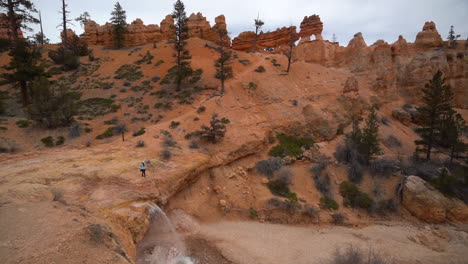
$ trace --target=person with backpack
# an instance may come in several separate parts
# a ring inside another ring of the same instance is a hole
[[[147,168],[145,163],[143,162],[141,162],[140,167],[141,175],[142,177],[146,177],[146,173],[145,172]]]

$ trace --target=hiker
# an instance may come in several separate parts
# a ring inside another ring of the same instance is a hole
[[[146,172],[145,174],[146,168],[147,168],[145,163],[143,162],[141,162],[140,166],[140,170],[142,174],[141,175],[142,177],[146,177]]]

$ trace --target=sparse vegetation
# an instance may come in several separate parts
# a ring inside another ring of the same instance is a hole
[[[355,208],[361,208],[369,210],[371,207],[373,203],[373,201],[368,194],[363,192],[355,185],[346,181],[341,183],[339,189],[340,193],[343,197],[343,200],[344,206]]]
[[[120,67],[115,73],[116,73],[115,79],[122,79],[126,80],[130,82],[136,81],[143,77],[143,74],[139,66],[138,66],[126,64]]]
[[[145,142],[142,140],[138,140],[136,146],[138,148],[146,147],[145,146]]]
[[[273,180],[269,181],[267,185],[272,194],[283,197],[288,197],[290,191],[287,183],[279,179],[275,180]]]
[[[326,264],[390,264],[393,262],[390,262],[374,251],[370,249],[365,251],[352,245],[350,245],[345,248],[337,248],[333,253],[329,261],[326,262]]]
[[[302,138],[296,138],[292,136],[280,135],[277,137],[279,141],[279,145],[275,146],[269,151],[269,155],[275,157],[279,157],[283,158],[287,156],[294,157],[298,157],[302,155],[302,147],[307,149],[311,147],[314,143],[314,141],[310,139]]]
[[[250,90],[255,90],[259,87],[258,86],[257,84],[253,82],[249,82],[248,87]]]
[[[52,136],[47,136],[49,137],[45,137],[41,139],[41,142],[47,147],[52,147],[56,144],[54,144],[54,140]]]
[[[105,131],[101,134],[97,136],[96,135],[96,139],[100,140],[114,136],[113,129],[114,128],[110,127],[105,130],[107,131]]]
[[[259,66],[259,67],[254,70],[254,71],[258,73],[262,73],[266,71],[267,70],[263,67],[265,66]]]
[[[249,208],[249,215],[251,219],[256,219],[258,217],[258,213],[256,209],[254,208]]]
[[[145,128],[140,128],[139,130],[133,133],[133,137],[141,136],[142,135],[146,133],[146,132]]]
[[[172,155],[171,151],[168,149],[166,148],[162,150],[161,153],[161,157],[162,159],[167,161],[171,159]]]
[[[56,141],[55,146],[59,146],[64,144],[65,140],[66,139],[62,136],[59,136]]]
[[[13,153],[19,150],[19,146],[16,141],[13,140],[8,138],[2,137],[0,137],[0,153]]]
[[[322,196],[320,200],[320,208],[322,209],[333,210],[337,210],[339,207],[338,203],[333,199],[327,196]]]
[[[332,214],[332,220],[335,225],[343,225],[346,219],[345,215],[342,213],[336,213]],[[354,262],[343,262],[343,264],[349,264]]]
[[[28,120],[18,120],[16,123],[16,125],[20,128],[24,128],[29,127],[29,123],[30,124]]]
[[[205,112],[206,108],[205,106],[201,106],[197,109],[197,113],[201,114],[201,113]]]
[[[174,129],[178,127],[180,124],[180,122],[176,121],[171,121],[171,123],[169,127],[170,129]]]
[[[283,161],[281,158],[277,157],[272,157],[267,160],[263,160],[258,162],[255,166],[256,171],[261,174],[267,176],[270,180],[273,176],[274,172],[278,171],[283,165]]]

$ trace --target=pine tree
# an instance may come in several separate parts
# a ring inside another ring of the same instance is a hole
[[[443,122],[443,116],[448,115],[451,109],[451,102],[453,98],[453,94],[451,91],[450,85],[445,85],[445,80],[441,71],[438,71],[433,77],[433,79],[427,83],[422,90],[423,94],[422,100],[424,105],[416,109],[425,125],[424,127],[417,129],[417,131],[420,135],[422,139],[420,140],[416,140],[415,143],[417,145],[416,152],[424,152],[426,155],[426,160],[430,160],[431,152],[433,147],[440,135]],[[422,145],[422,149],[418,147]]]
[[[117,2],[114,7],[114,9],[111,13],[111,23],[113,26],[113,30],[115,46],[119,49],[123,47],[124,45],[125,38],[125,34],[127,31],[126,12],[122,7],[119,2]]]
[[[8,65],[3,67],[10,72],[1,75],[4,80],[8,83],[18,84],[20,88],[21,95],[23,106],[27,106],[30,102],[29,85],[31,81],[38,76],[44,75],[44,68],[38,64],[41,57],[40,53],[36,46],[32,46],[25,41],[18,41],[15,46],[10,52],[11,59]]]
[[[185,7],[182,1],[177,0],[174,6],[174,10],[172,14],[175,21],[175,25],[173,26],[175,30],[174,41],[174,48],[175,52],[174,56],[176,59],[176,65],[169,70],[167,75],[163,83],[172,81],[176,84],[176,91],[180,91],[182,87],[183,82],[193,76],[194,72],[190,65],[191,56],[189,51],[186,47],[189,36],[188,31],[188,24],[187,26],[188,19],[185,12]],[[195,82],[196,80],[190,81]]]
[[[67,9],[68,5],[67,5],[65,0],[62,0],[62,7],[60,12],[62,15],[62,21],[60,25],[58,26],[62,26],[62,42],[63,49],[62,51],[64,57],[65,55],[65,53],[68,47],[68,43],[67,25],[70,21],[67,17],[67,16],[70,12]]]
[[[216,72],[215,77],[221,81],[221,94],[224,94],[225,88],[224,84],[226,80],[233,77],[233,73],[232,68],[230,65],[232,63],[231,59],[232,55],[231,51],[225,49],[224,45],[228,39],[227,36],[227,31],[224,29],[219,29],[218,31],[219,39],[218,43],[220,47],[219,48],[219,52],[220,56],[215,62]]]
[[[83,12],[85,13],[82,13],[79,17],[75,18],[75,21],[79,22],[82,27],[84,28],[85,24],[89,21],[90,21],[91,18],[88,12]]]
[[[352,132],[347,136],[358,146],[360,146],[362,141],[362,132],[359,126],[360,121],[358,120],[360,119],[354,118],[352,122]]]
[[[290,31],[289,50],[284,54],[287,56],[288,60],[288,64],[286,72],[289,73],[292,59],[293,53],[293,49],[295,45],[295,42],[297,38],[296,28],[291,26],[289,29],[290,29]]]
[[[362,137],[360,145],[360,150],[368,164],[371,160],[375,158],[375,156],[381,154],[380,141],[378,136],[379,122],[377,118],[377,113],[373,107],[366,120],[366,124],[362,131]]]
[[[220,141],[219,140],[225,136],[226,131],[226,127],[222,120],[228,120],[226,119],[220,119],[218,118],[218,114],[213,114],[209,127],[204,125],[200,128],[203,130],[197,132],[198,135],[200,135],[200,138],[208,141],[214,144],[215,144]]]
[[[448,37],[447,38],[449,41],[449,48],[456,48],[457,44],[457,39],[462,35],[456,35],[454,30],[454,26],[452,25],[450,28]]]
[[[453,159],[459,154],[457,153],[462,153],[466,151],[466,145],[462,139],[463,132],[466,128],[466,123],[461,114],[457,113],[451,109],[448,114],[446,118],[443,122],[444,123],[443,127],[443,131],[441,131],[444,136],[439,140],[450,150],[450,162],[453,162]]]
[[[14,41],[11,43],[16,46],[16,42],[20,41],[19,34],[20,30],[27,31],[32,31],[28,24],[36,24],[40,21],[32,15],[35,13],[38,13],[32,1],[28,0],[0,0],[0,9],[6,10],[8,21],[8,31],[9,39]]]
[[[253,53],[257,52],[256,51],[257,42],[258,38],[259,31],[264,24],[264,22],[257,17],[257,19],[254,19],[255,32],[255,36],[253,48]]]

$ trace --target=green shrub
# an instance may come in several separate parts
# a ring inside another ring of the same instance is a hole
[[[359,189],[357,186],[349,182],[346,181],[341,183],[339,189],[340,193],[343,197],[345,206],[355,208],[362,208],[367,209],[369,210],[373,204],[373,201],[368,194],[361,191]]]
[[[180,122],[176,121],[171,121],[171,123],[169,127],[170,129],[174,129],[178,127],[180,124]]]
[[[258,86],[257,84],[253,82],[249,82],[248,87],[250,88],[248,89],[255,90],[259,87]]]
[[[267,70],[263,67],[265,66],[259,66],[256,70],[255,68],[255,72],[262,73],[266,71]]]
[[[456,186],[458,182],[457,178],[453,175],[448,170],[447,168],[442,168],[440,171],[439,176],[432,179],[429,182],[432,186],[444,194],[450,196],[455,196],[456,191]]]
[[[106,131],[96,137],[96,139],[100,140],[114,136],[113,129],[112,127],[109,127]]]
[[[249,65],[251,62],[248,60],[239,60],[240,63],[245,66]]]
[[[278,135],[279,145],[275,146],[269,151],[269,155],[275,157],[279,157],[283,158],[287,156],[294,157],[298,157],[302,155],[302,147],[307,149],[311,147],[314,143],[314,141],[310,139],[301,138],[301,139],[290,136],[284,135]]]
[[[288,184],[283,181],[278,179],[279,180],[275,180],[269,181],[267,185],[272,194],[276,195],[277,196],[286,197],[290,194],[290,190],[288,186]]]
[[[258,217],[258,213],[256,209],[254,208],[249,208],[249,214],[250,218],[254,219]]]
[[[52,136],[47,136],[49,137],[42,138],[41,140],[43,144],[47,147],[53,147],[54,145],[54,140]]]
[[[327,196],[322,196],[320,200],[320,208],[323,209],[333,210],[337,210],[339,207],[338,203],[333,199]]]
[[[21,128],[25,128],[29,126],[29,124],[30,124],[28,120],[20,120],[16,122],[16,125]]]
[[[81,115],[85,115],[93,117],[107,114],[111,112],[117,112],[118,109],[120,109],[120,105],[118,105],[114,104],[114,100],[110,98],[101,98],[98,97],[94,98],[90,98],[79,102],[78,104],[79,108],[78,113]]]
[[[280,64],[278,64],[276,59],[272,59],[271,62],[273,65],[273,66],[278,67],[282,65]]]
[[[282,159],[277,157],[272,157],[274,158],[270,158],[267,160],[258,161],[254,167],[258,173],[259,173],[266,176],[270,179],[272,178],[274,173],[282,167],[284,163]]]
[[[141,136],[142,135],[146,133],[145,128],[139,128],[141,129],[133,133],[133,137]]]
[[[63,136],[59,136],[57,139],[56,143],[55,144],[56,146],[63,145],[65,141],[65,138]]]
[[[223,117],[221,120],[221,123],[225,124],[229,124],[230,122],[230,120],[226,118]]]
[[[164,63],[164,60],[158,60],[155,64],[156,67],[159,66]]]
[[[206,108],[205,106],[202,106],[197,109],[197,113],[200,113],[198,114],[205,112]]]
[[[135,62],[135,64],[140,65],[144,63],[148,64],[152,64],[152,60],[154,57],[151,53],[150,51],[146,51],[148,52],[139,60]]]
[[[85,130],[85,133],[91,133],[92,132],[92,128],[85,127],[87,128],[83,129]]]

